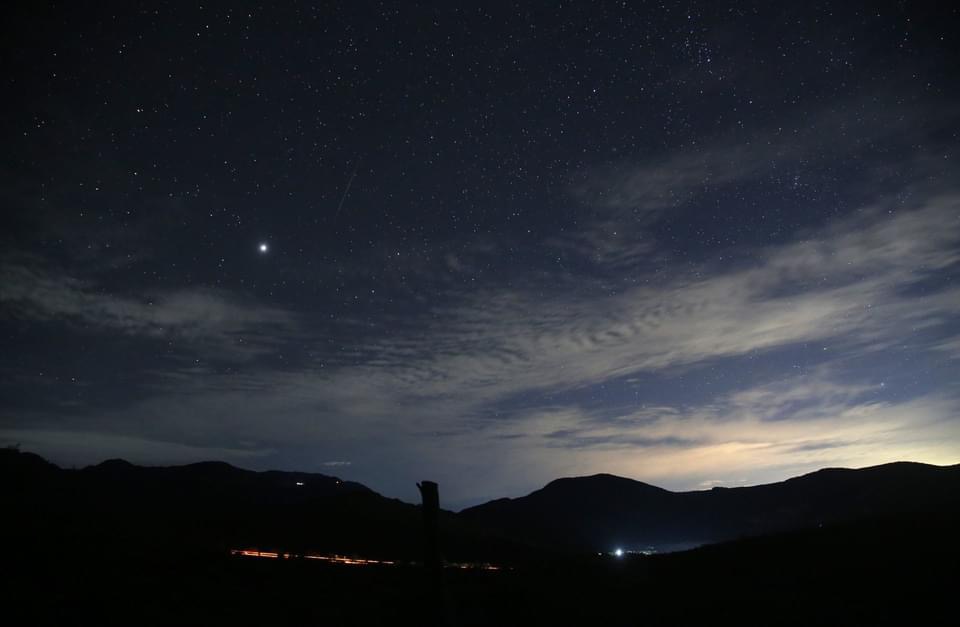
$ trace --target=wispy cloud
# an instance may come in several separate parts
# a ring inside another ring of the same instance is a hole
[[[826,374],[786,379],[724,395],[698,407],[650,407],[611,418],[569,408],[538,411],[510,423],[492,427],[491,438],[503,429],[518,436],[507,441],[512,453],[528,457],[530,468],[536,468],[540,459],[549,458],[557,436],[568,438],[572,448],[566,460],[568,475],[611,470],[676,487],[690,487],[706,481],[733,483],[748,475],[754,481],[786,476],[830,465],[868,465],[902,459],[922,459],[934,463],[957,463],[960,422],[955,419],[960,406],[959,398],[936,394],[897,402],[878,400],[865,393],[872,388],[861,383],[837,384]],[[803,406],[786,420],[770,420],[770,414],[798,401]],[[558,434],[542,426],[564,425]]]
[[[124,295],[108,292],[92,281],[79,279],[63,273],[55,273],[33,266],[7,264],[0,268],[0,303],[8,314],[33,320],[59,321],[88,328],[137,336],[160,338],[179,338],[197,342],[206,349],[226,351],[234,355],[255,354],[265,349],[271,338],[291,332],[297,327],[295,317],[288,311],[258,304],[227,293],[209,289],[195,288],[175,290],[156,290],[146,294]]]
[[[956,121],[956,111],[947,103],[926,103],[922,111],[897,99],[897,105],[878,109],[875,102],[890,101],[893,93],[888,89],[849,100],[836,100],[828,107],[810,110],[784,111],[773,126],[752,125],[750,132],[736,126],[722,132],[702,137],[678,149],[667,151],[651,151],[648,158],[587,169],[573,192],[592,208],[615,210],[617,215],[644,222],[669,209],[688,206],[691,200],[729,184],[764,178],[782,179],[810,159],[822,162],[832,159],[861,158],[867,163],[878,145],[908,143],[951,127]],[[871,110],[870,116],[851,116],[850,111]]]
[[[551,293],[547,287],[538,297],[518,292],[480,294],[454,309],[439,312],[427,346],[405,338],[386,338],[371,350],[382,357],[375,367],[364,366],[365,376],[392,379],[409,397],[482,396],[485,400],[526,390],[590,385],[614,377],[680,366],[716,358],[727,358],[799,343],[819,342],[832,349],[855,346],[866,352],[903,341],[905,332],[938,326],[960,313],[960,293],[950,286],[910,294],[911,287],[926,280],[931,273],[960,262],[960,235],[957,198],[933,198],[915,210],[890,213],[873,208],[801,240],[757,251],[758,264],[713,274],[706,266],[700,279],[650,284],[607,295]]]
[[[952,287],[914,291],[934,271],[959,262],[958,200],[935,196],[910,211],[889,212],[873,207],[798,240],[756,251],[757,264],[711,273],[705,267],[702,278],[647,285],[600,296],[545,288],[539,298],[511,290],[467,296],[458,305],[434,311],[424,334],[394,333],[356,346],[353,361],[292,371],[266,370],[231,376],[196,373],[170,380],[177,394],[161,393],[94,421],[102,431],[129,429],[203,448],[240,440],[282,450],[309,444],[333,458],[349,457],[358,476],[384,448],[405,451],[395,462],[411,468],[445,459],[447,464],[481,464],[494,462],[469,442],[478,438],[522,464],[536,459],[538,473],[609,469],[662,480],[743,472],[749,468],[798,467],[840,459],[870,462],[896,456],[948,461],[950,451],[956,452],[955,399],[942,394],[895,401],[871,401],[876,382],[850,382],[838,357],[835,377],[822,374],[749,387],[694,407],[662,406],[615,415],[591,413],[574,404],[531,411],[511,409],[510,399],[537,393],[583,389],[633,375],[668,371],[712,360],[732,360],[759,352],[810,343],[848,359],[902,344],[910,330],[935,329],[960,313],[960,298]],[[220,335],[254,320],[286,324],[292,314],[253,308],[235,321],[228,320],[227,305],[214,298],[220,315],[153,314],[147,305],[87,298],[85,286],[55,284],[49,296],[22,297],[53,315],[73,315],[90,322],[99,316],[130,332],[152,333],[155,324]],[[567,452],[548,461],[546,450]],[[123,418],[131,414],[142,419],[134,426]]]
[[[886,196],[773,244],[740,250],[735,265],[686,261],[684,273],[659,273],[639,262],[665,254],[645,228],[675,203],[682,204],[708,186],[731,184],[767,173],[772,160],[801,160],[813,144],[786,134],[765,143],[726,143],[669,154],[659,163],[597,174],[579,193],[599,207],[576,234],[546,236],[548,250],[591,262],[565,264],[468,289],[458,280],[436,279],[442,293],[402,317],[351,328],[335,351],[319,340],[309,312],[269,305],[239,293],[199,288],[118,293],[92,275],[55,270],[43,260],[20,260],[0,265],[0,304],[4,315],[152,341],[178,339],[178,355],[220,355],[250,367],[228,373],[183,359],[177,366],[155,364],[143,374],[139,394],[121,407],[99,407],[91,400],[80,431],[65,428],[63,416],[40,409],[0,416],[6,436],[62,448],[82,432],[90,435],[87,451],[126,448],[147,458],[178,445],[177,456],[246,456],[253,464],[275,464],[271,451],[284,451],[286,463],[300,454],[306,467],[322,470],[326,460],[350,460],[351,476],[393,493],[420,473],[444,467],[450,493],[475,496],[515,490],[521,475],[528,486],[557,475],[606,470],[687,487],[714,480],[757,479],[826,463],[872,463],[897,457],[948,462],[959,456],[956,391],[924,389],[892,399],[879,393],[876,381],[846,369],[845,364],[908,345],[913,352],[950,360],[958,357],[955,322],[960,316],[960,288],[939,279],[960,266],[960,196],[917,184],[903,194]],[[736,369],[741,360],[798,347],[815,348],[831,366],[800,378],[775,373],[681,403],[649,402],[639,408],[608,404],[598,411],[576,398],[611,382],[680,372],[709,362]],[[455,252],[436,250],[433,272],[444,278],[473,275],[493,250],[480,246]],[[307,356],[293,368],[255,360],[291,343]],[[610,284],[597,277],[629,266],[631,281]],[[478,494],[474,480],[482,470],[485,483]]]

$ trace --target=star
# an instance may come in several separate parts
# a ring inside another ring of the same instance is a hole
[[[269,251],[269,247],[267,243],[263,242],[259,244],[258,249],[261,254],[265,254]]]

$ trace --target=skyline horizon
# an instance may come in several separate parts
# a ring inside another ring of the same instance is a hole
[[[590,479],[598,477],[612,477],[657,488],[673,494],[710,491],[714,488],[730,489],[759,487],[781,483],[826,471],[860,471],[895,465],[919,465],[944,469],[960,466],[960,459],[952,463],[935,463],[903,459],[897,459],[857,467],[837,466],[826,466],[755,483],[733,482],[729,484],[719,483],[689,487],[668,487],[640,478],[603,471],[599,471],[588,474],[556,476],[536,486],[515,494],[470,498],[458,501],[455,507],[444,506],[443,483],[439,482],[442,509],[455,512],[503,499],[514,499],[527,497],[558,481],[574,479]],[[14,445],[7,445],[5,449],[37,456],[62,470],[80,471],[110,462],[123,462],[139,468],[174,468],[199,464],[225,464],[237,470],[258,473],[280,472],[289,474],[316,475],[358,484],[381,496],[414,505],[419,504],[419,498],[411,499],[385,492],[347,475],[334,474],[330,471],[272,468],[252,468],[221,460],[207,459],[170,464],[158,463],[141,463],[120,457],[113,457],[90,463],[68,465],[60,463],[40,453]],[[435,480],[428,477],[419,480]]]
[[[18,442],[71,462],[112,457],[164,461],[214,459],[263,468],[342,468],[385,494],[411,495],[416,479],[433,474],[455,502],[515,492],[553,477],[607,471],[674,487],[769,480],[825,466],[863,466],[901,458],[942,464],[960,456],[960,48],[952,44],[960,11],[931,4],[704,2],[653,7],[638,3],[429,4],[367,10],[348,2],[243,7],[235,3],[147,5],[105,0],[94,5],[24,3],[7,19],[7,110],[0,123],[8,157],[0,166],[0,443]]]

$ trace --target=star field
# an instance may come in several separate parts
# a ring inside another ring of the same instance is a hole
[[[218,458],[246,467],[321,471],[335,459],[343,476],[412,501],[414,480],[438,479],[453,506],[530,490],[558,475],[611,472],[679,488],[773,480],[828,465],[859,466],[897,459],[956,464],[960,455],[958,416],[960,190],[957,186],[957,10],[933,4],[808,3],[482,3],[225,3],[105,2],[93,7],[62,3],[24,3],[12,10],[4,35],[0,242],[0,440],[75,465],[117,456],[152,464]]]

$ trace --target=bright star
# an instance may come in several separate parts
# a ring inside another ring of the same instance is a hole
[[[269,247],[267,243],[260,243],[258,248],[259,248],[260,253],[267,253],[269,249]]]

